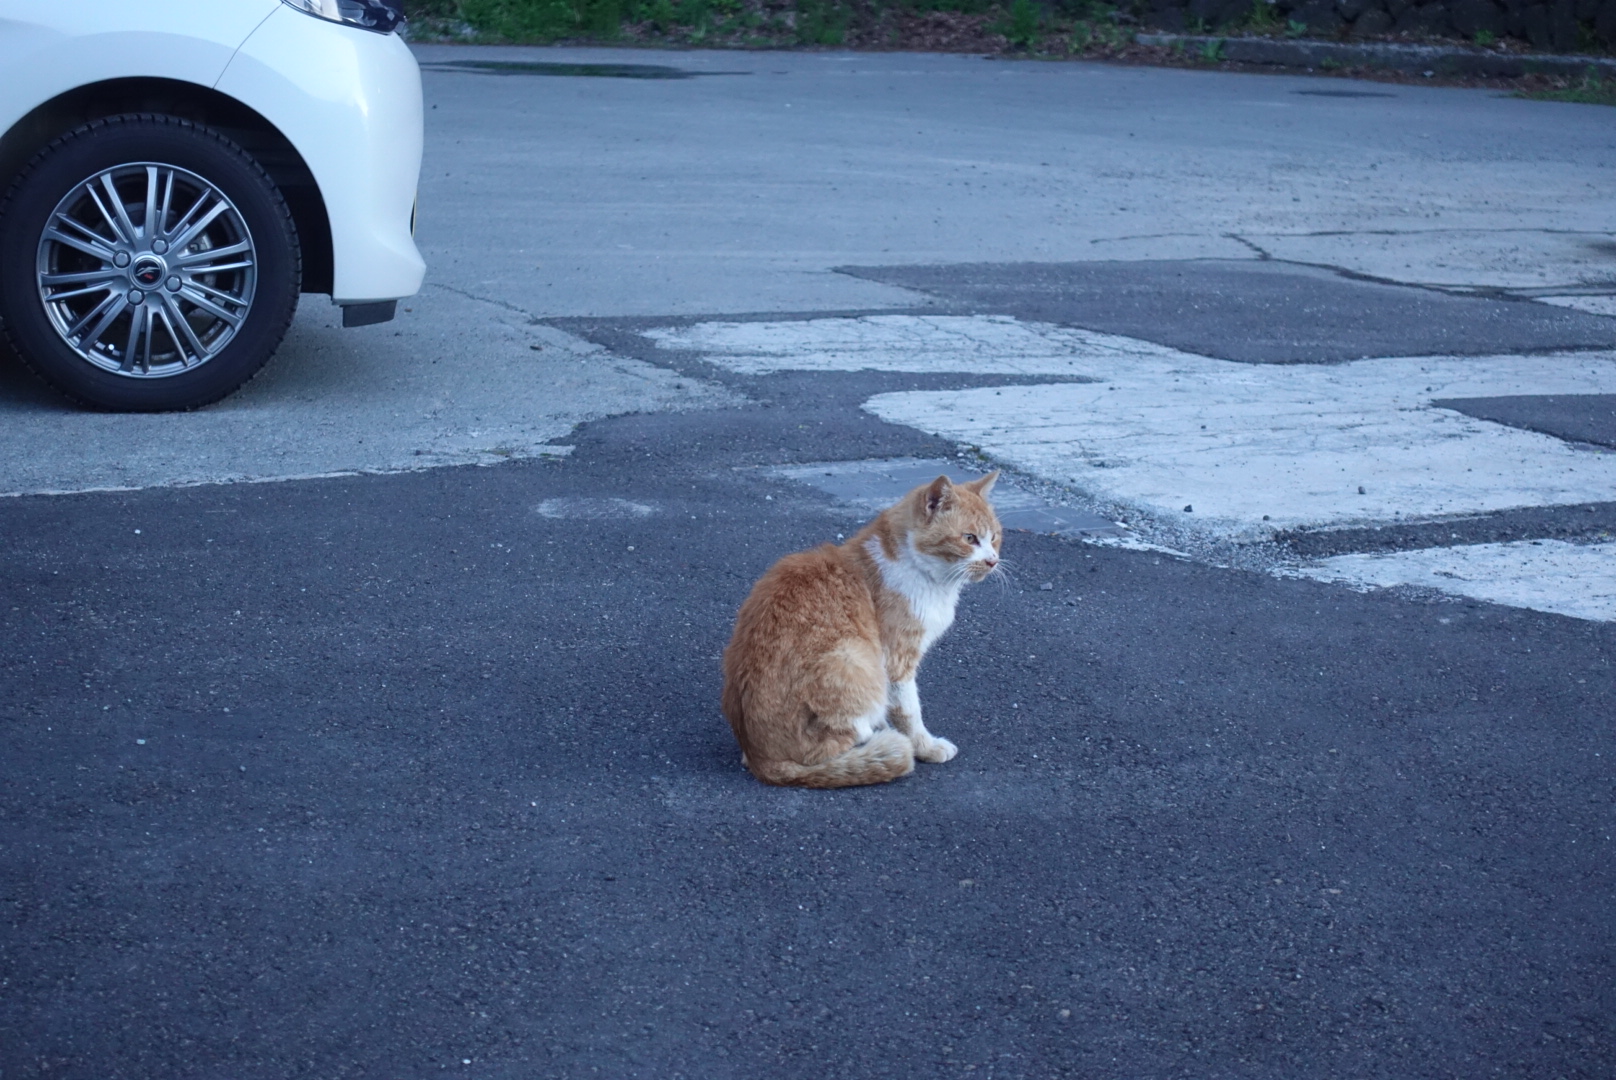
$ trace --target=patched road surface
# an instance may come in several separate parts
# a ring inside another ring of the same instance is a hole
[[[0,523],[9,553],[0,587],[0,1076],[36,1078],[684,1078],[1607,1077],[1616,1073],[1612,759],[1616,752],[1616,264],[1608,110],[1407,86],[1366,101],[1313,98],[1309,80],[931,57],[424,48],[429,125],[421,236],[434,278],[396,323],[347,333],[310,297],[280,358],[242,396],[195,415],[125,418],[69,411],[9,368],[0,372]],[[828,793],[765,788],[745,773],[717,707],[720,652],[749,585],[779,555],[849,533],[912,482],[1003,467],[1008,581],[974,586],[919,676],[929,724],[961,754],[888,786]]]

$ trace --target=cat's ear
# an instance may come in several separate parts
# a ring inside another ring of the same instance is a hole
[[[926,492],[925,501],[926,514],[928,519],[933,518],[939,513],[951,507],[954,503],[953,486],[947,475],[939,475],[929,486]]]
[[[960,485],[982,497],[987,499],[1000,475],[999,469],[973,481]]]

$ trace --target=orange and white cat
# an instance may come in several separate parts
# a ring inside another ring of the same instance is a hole
[[[953,742],[931,735],[923,722],[915,678],[924,652],[951,626],[962,587],[986,577],[998,567],[1003,531],[987,498],[999,474],[955,486],[945,475],[912,491],[842,545],[827,544],[782,558],[758,581],[740,609],[732,639],[724,655],[723,711],[740,745],[743,764],[765,783],[825,788],[886,782],[911,773],[915,760],[946,763],[958,752]]]

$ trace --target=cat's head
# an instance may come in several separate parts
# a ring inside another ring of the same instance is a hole
[[[917,553],[942,561],[952,574],[960,574],[972,581],[981,581],[996,569],[1003,540],[1003,531],[988,497],[999,475],[998,470],[967,483],[953,484],[947,476],[940,476],[924,487],[915,490],[904,502],[909,512],[909,539]]]

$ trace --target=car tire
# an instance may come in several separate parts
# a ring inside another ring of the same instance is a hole
[[[65,395],[82,404],[114,411],[192,410],[224,398],[252,378],[280,345],[295,309],[302,281],[298,239],[290,212],[273,180],[245,150],[218,132],[178,117],[138,114],[96,120],[57,138],[33,159],[0,203],[0,327],[26,365]]]

